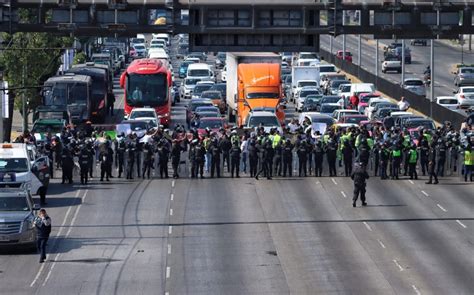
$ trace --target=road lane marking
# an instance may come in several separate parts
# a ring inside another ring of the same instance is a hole
[[[173,180],[172,183],[172,188],[176,187],[175,186],[175,180]]]
[[[345,198],[347,198],[347,197],[344,191],[341,191],[342,196]]]
[[[427,197],[429,197],[429,194],[428,194],[423,190],[420,192]]]
[[[172,234],[172,226],[169,226],[169,231],[168,229],[169,234]]]
[[[408,181],[412,184],[413,184],[415,183],[411,180]]]
[[[60,228],[55,237],[55,241],[53,245],[53,247],[55,246],[57,239],[62,232],[68,217],[71,211],[72,207],[70,206],[69,206]],[[30,287],[33,287],[41,275],[45,265],[46,264],[42,264],[42,265],[38,271],[34,279],[30,285]],[[76,193],[75,197],[76,199],[79,195],[81,190],[78,190]]]
[[[170,269],[170,267],[166,267],[166,277],[167,279],[170,278],[171,267]]]
[[[401,271],[405,270],[404,269],[395,258],[394,260],[392,260],[399,269]]]
[[[412,287],[417,295],[421,295],[421,293],[415,285],[412,285]]]
[[[167,254],[170,255],[171,253],[171,244],[168,244],[167,247]]]
[[[174,199],[174,194],[171,194],[171,201],[175,200]]]
[[[386,249],[386,247],[383,242],[379,239],[378,238],[378,242],[383,249]]]
[[[456,220],[457,223],[464,228],[467,228],[467,226],[463,224],[460,220]]]
[[[367,222],[363,222],[363,223],[369,231],[373,231],[372,230],[370,226]]]
[[[439,204],[436,205],[444,212],[447,212],[447,210]]]
[[[173,216],[173,209],[170,209],[170,216]]]
[[[336,185],[337,185],[337,183],[335,179],[333,178],[331,178],[332,182]]]

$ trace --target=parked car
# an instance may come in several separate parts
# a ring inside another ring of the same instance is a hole
[[[427,46],[427,40],[425,39],[413,39],[410,41],[410,45],[416,46],[415,45]]]
[[[454,72],[452,73],[457,76],[455,77],[454,82],[455,86],[458,87],[466,86],[470,85],[474,86],[474,67],[460,67]]]
[[[459,107],[463,109],[467,109],[474,106],[474,86],[466,86],[464,87],[460,87],[457,92],[454,92],[456,98],[459,104]]]

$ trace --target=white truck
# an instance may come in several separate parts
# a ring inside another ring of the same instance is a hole
[[[292,69],[292,102],[297,96],[302,87],[307,86],[319,86],[320,78],[320,72],[319,67],[315,66],[294,66]]]

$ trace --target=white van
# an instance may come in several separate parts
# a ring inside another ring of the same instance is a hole
[[[170,47],[170,36],[168,34],[162,33],[157,33],[159,34],[154,34],[152,35],[153,39],[161,39],[165,41],[168,47],[169,45]]]
[[[352,83],[351,86],[350,93],[351,97],[353,93],[356,93],[358,95],[361,93],[372,93],[376,91],[374,84],[370,83]]]
[[[4,143],[0,145],[0,187],[19,187],[24,183],[26,183],[32,194],[40,195],[42,202],[44,202],[50,178],[50,165],[49,158],[45,156],[41,157],[38,157],[35,146],[22,143]]]
[[[191,64],[188,66],[187,73],[187,78],[197,79],[204,80],[209,80],[214,81],[215,79],[214,74],[209,65],[204,63],[194,63],[196,64]]]

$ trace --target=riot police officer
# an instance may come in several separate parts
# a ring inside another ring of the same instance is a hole
[[[258,157],[259,149],[257,148],[255,139],[250,139],[250,143],[248,149],[249,159],[250,173],[250,177],[255,177],[257,173],[258,159]]]
[[[330,177],[335,176],[337,176],[336,166],[337,152],[337,144],[333,138],[329,138],[327,143],[326,152],[329,169],[329,171]]]
[[[153,156],[154,154],[153,148],[151,144],[147,143],[146,143],[144,147],[143,154],[143,162],[144,160],[143,167],[143,172],[142,177],[144,180],[146,174],[148,179],[150,179],[151,168],[152,169],[153,168],[154,158]]]
[[[370,178],[363,163],[357,163],[355,166],[354,170],[351,175],[352,180],[353,179],[354,183],[354,187],[353,204],[352,202],[353,207],[356,207],[356,201],[358,200],[359,194],[362,202],[362,206],[367,206],[366,197],[365,198],[366,188],[366,180]]]
[[[307,164],[308,158],[307,160],[308,153],[308,149],[306,141],[300,141],[298,146],[297,149],[298,162],[299,166],[298,165],[299,171],[299,177],[302,177],[304,173],[304,177],[308,176],[307,175]]]
[[[234,142],[233,146],[230,151],[231,165],[231,177],[233,178],[235,172],[236,177],[239,178],[240,162],[241,148],[240,150],[239,142],[235,141],[237,142]]]
[[[161,178],[166,177],[164,178],[169,178],[168,173],[168,165],[169,151],[166,140],[164,139],[163,139],[159,141],[157,150],[158,150],[159,163],[160,177]]]
[[[74,166],[73,157],[70,150],[68,150],[70,149],[65,147],[62,152],[61,158],[62,172],[62,184],[64,184],[66,180],[71,184],[73,183],[73,168]]]
[[[80,172],[80,176],[81,184],[88,184],[89,165],[92,160],[92,156],[88,150],[86,146],[81,146],[80,149],[79,158]]]
[[[290,140],[291,139],[287,139],[285,143],[284,143],[282,155],[283,165],[283,177],[286,177],[288,171],[288,176],[291,177],[292,175],[293,170],[292,166],[293,158],[293,145]]]
[[[136,155],[135,148],[135,142],[131,141],[127,143],[126,153],[127,155],[127,174],[126,179],[133,179],[133,171],[135,160],[135,153]]]
[[[196,162],[197,166],[196,177],[198,172],[202,178],[204,178],[204,173],[203,175],[205,160],[206,150],[201,141],[198,141],[196,147]]]
[[[213,178],[216,172],[217,177],[220,178],[220,165],[221,153],[221,149],[217,139],[214,139],[210,146],[211,156],[211,178]]]
[[[314,153],[315,171],[315,175],[316,177],[320,177],[322,176],[323,166],[323,159],[324,151],[322,143],[320,140],[318,140],[315,145],[313,152]]]
[[[178,170],[179,170],[180,159],[182,148],[177,140],[173,140],[171,151],[171,159],[173,171],[173,178],[179,178]]]
[[[191,178],[197,178],[197,172],[198,174],[197,167],[198,169],[197,158],[197,152],[198,154],[197,147],[197,139],[195,139],[191,142],[188,155],[189,162],[191,166]]]
[[[100,153],[99,156],[100,161],[101,165],[101,176],[100,181],[104,181],[104,176],[106,177],[106,181],[110,181],[110,179],[113,161],[113,151],[108,142],[107,142]]]

